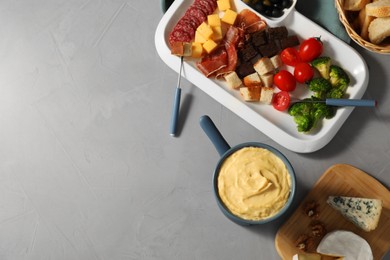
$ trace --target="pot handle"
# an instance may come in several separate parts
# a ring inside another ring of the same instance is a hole
[[[199,121],[200,125],[215,147],[220,156],[221,156],[227,151],[231,148],[219,131],[209,116],[205,115],[204,115],[200,117]]]

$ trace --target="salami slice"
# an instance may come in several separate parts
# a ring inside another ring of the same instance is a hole
[[[196,18],[188,16],[184,16],[184,17],[180,19],[178,23],[187,23],[195,30],[197,29],[198,25],[198,20]]]
[[[205,9],[207,15],[209,15],[213,13],[214,12],[214,8],[213,8],[212,4],[207,1],[203,0],[195,0],[194,5],[196,5],[200,7],[200,8],[204,8],[204,11]]]
[[[178,22],[179,23],[175,26],[174,30],[183,30],[187,32],[192,36],[190,37],[194,37],[195,35],[196,28],[193,27],[189,20],[185,20],[183,19]]]
[[[207,1],[210,5],[211,3],[211,7],[212,5],[214,12],[215,10],[216,9],[218,5],[217,6],[217,1],[215,0],[204,0]]]
[[[172,31],[172,32],[169,36],[169,42],[171,46],[176,42],[190,42],[193,38],[189,33],[182,29],[176,29]]]
[[[199,21],[198,26],[204,21],[207,19],[207,14],[199,7],[195,5],[191,5],[187,11],[186,10],[185,16],[187,15],[192,16],[198,19],[198,23]]]

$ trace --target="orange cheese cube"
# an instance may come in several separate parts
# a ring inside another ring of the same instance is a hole
[[[200,24],[196,31],[203,35],[206,40],[210,39],[211,35],[212,37],[213,31],[209,25],[205,22],[202,22],[201,26]]]
[[[205,43],[207,40],[200,32],[196,31],[195,33],[195,37],[194,41],[200,43]]]
[[[195,58],[200,58],[202,56],[203,52],[203,47],[201,43],[197,42],[193,42],[192,45],[192,57]]]
[[[226,23],[232,25],[234,24],[237,17],[237,13],[234,11],[230,9],[226,10],[221,20]]]
[[[211,53],[217,46],[217,43],[210,39],[208,40],[203,44],[203,48],[207,53]]]
[[[217,2],[218,8],[220,11],[224,11],[231,8],[230,0],[218,0]]]
[[[222,28],[221,26],[212,26],[213,34],[211,38],[211,39],[215,41],[219,41],[222,40],[223,37]]]
[[[217,14],[210,14],[212,15],[208,15],[207,20],[208,24],[212,27],[219,26],[221,25],[221,21],[219,15]]]

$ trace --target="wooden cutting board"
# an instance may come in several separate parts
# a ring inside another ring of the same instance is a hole
[[[335,230],[349,230],[362,237],[370,244],[375,259],[381,259],[390,248],[390,191],[375,179],[364,172],[352,166],[344,164],[338,164],[329,168],[320,178],[296,210],[287,221],[277,232],[275,240],[275,246],[282,259],[292,259],[293,255],[301,252],[296,246],[296,242],[299,236],[303,234],[310,234],[310,225],[314,219],[307,216],[304,212],[304,207],[309,202],[313,200],[318,203],[318,216],[316,219],[323,223],[327,232]],[[363,231],[347,220],[339,213],[328,205],[326,201],[329,195],[351,196],[381,199],[383,202],[383,208],[378,226],[375,230],[368,232]],[[320,240],[320,238],[315,240],[317,246]]]

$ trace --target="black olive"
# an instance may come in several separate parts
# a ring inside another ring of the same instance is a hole
[[[272,5],[274,6],[272,7],[280,9],[284,9],[283,5],[281,4],[283,3],[277,3]]]
[[[259,2],[258,2],[255,4],[253,8],[257,11],[261,13],[265,11],[266,8],[265,7],[261,1]]]
[[[292,5],[292,1],[290,0],[283,0],[282,3],[283,8],[288,8]]]
[[[269,9],[266,9],[264,13],[266,14],[264,15],[271,16],[272,16],[272,9],[268,8]]]
[[[273,4],[278,4],[282,3],[283,0],[271,0],[269,1]]]
[[[272,6],[272,3],[269,1],[267,0],[263,0],[265,1],[260,1],[264,4],[263,5],[268,7]]]
[[[272,16],[275,17],[279,17],[283,15],[283,11],[282,10],[278,8],[274,8],[272,11]]]

